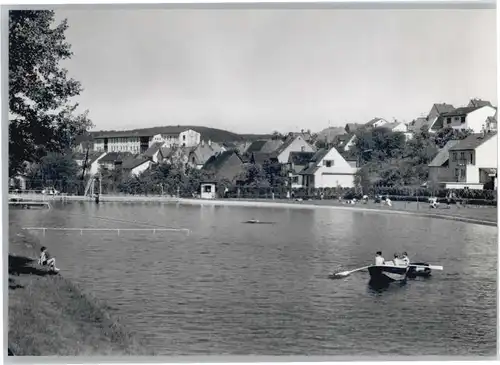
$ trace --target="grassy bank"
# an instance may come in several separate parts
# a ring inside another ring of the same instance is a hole
[[[75,285],[60,274],[54,275],[35,263],[40,247],[36,238],[21,230],[13,221],[9,228],[9,307],[8,311],[9,327],[8,338],[9,348],[16,356],[46,356],[135,355],[154,355],[143,346],[133,334],[123,327],[116,318],[112,318],[107,312],[104,304],[84,293]]]

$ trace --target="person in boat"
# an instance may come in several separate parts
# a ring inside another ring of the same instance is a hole
[[[40,264],[44,266],[47,265],[53,270],[55,271],[59,271],[59,270],[55,265],[55,258],[51,257],[45,246],[42,246],[41,251],[40,259],[39,260]]]
[[[393,262],[393,266],[400,266],[401,264],[400,258],[398,254],[399,253],[394,253],[393,259],[392,264]]]
[[[401,259],[402,263],[406,266],[409,266],[410,265],[410,261],[408,257],[407,252],[403,252]]]
[[[383,257],[382,256],[382,252],[377,250],[375,260],[375,265],[377,266],[381,266],[385,264],[385,261]]]

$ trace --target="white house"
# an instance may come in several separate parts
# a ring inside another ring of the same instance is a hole
[[[134,158],[130,158],[125,160],[124,160],[122,164],[122,168],[125,173],[128,173],[133,176],[138,176],[145,171],[150,167],[152,163],[149,159]]]
[[[282,144],[277,150],[272,153],[272,157],[277,159],[279,163],[284,164],[289,162],[290,153],[295,152],[314,152],[317,150],[312,145],[308,143],[302,135],[298,135],[294,137],[291,137]]]
[[[496,110],[493,106],[485,105],[484,106],[468,107],[464,107],[458,108],[451,112],[441,114],[436,121],[431,127],[432,132],[445,128],[451,128],[459,130],[466,130],[471,129],[475,133],[481,133],[485,125],[487,118],[495,116]]]
[[[307,166],[300,173],[303,177],[304,186],[312,188],[354,187],[354,180],[357,168],[345,160],[335,148],[319,150],[313,157]]]
[[[396,122],[392,123],[387,123],[381,127],[386,128],[390,130],[395,133],[397,132],[402,133],[406,136],[405,137],[406,141],[407,141],[413,138],[413,133],[408,130],[408,126],[406,123],[400,122]]]
[[[183,147],[194,147],[200,144],[201,140],[201,135],[200,133],[190,129],[189,129],[185,131],[184,131],[179,134],[179,145]]]
[[[374,118],[365,124],[365,127],[372,128],[376,128],[384,126],[386,124],[388,124],[388,121],[382,118],[377,117],[375,118]]]
[[[497,132],[492,132],[488,133],[484,132],[470,135],[449,149],[449,162],[450,176],[452,176],[452,180],[445,183],[446,188],[453,189],[461,189],[466,187],[470,189],[483,189],[485,185],[496,186],[496,178],[498,162],[498,154],[497,149],[498,143]]]

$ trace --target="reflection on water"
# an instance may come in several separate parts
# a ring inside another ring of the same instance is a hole
[[[496,347],[496,265],[497,249],[495,228],[427,218],[320,209],[243,208],[239,207],[187,206],[168,204],[71,203],[56,206],[50,211],[11,211],[11,218],[21,221],[24,226],[124,228],[143,227],[190,228],[190,235],[179,232],[158,233],[132,232],[93,232],[77,233],[51,232],[39,238],[57,258],[64,274],[104,300],[160,354],[351,355],[443,355],[494,354]],[[411,260],[443,265],[445,269],[428,279],[408,280],[405,286],[395,283],[383,288],[370,286],[368,272],[359,272],[341,280],[328,280],[328,273],[340,267],[351,269],[371,264],[378,249],[388,258],[395,252],[408,251]],[[276,224],[242,224],[251,218]]]

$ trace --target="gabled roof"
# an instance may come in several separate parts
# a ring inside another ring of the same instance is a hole
[[[479,107],[488,106],[492,106],[492,104],[488,101],[483,100],[479,99],[471,99],[468,105],[468,107]]]
[[[143,154],[145,157],[153,157],[160,149],[163,145],[165,143],[161,142],[157,142],[153,143]]]
[[[478,133],[472,134],[468,136],[457,144],[453,146],[453,147],[449,149],[454,151],[461,150],[473,150],[475,149],[496,135],[496,132],[491,133],[487,133],[483,135],[483,133]]]
[[[347,123],[345,127],[345,131],[349,133],[351,133],[360,128],[364,126],[362,124],[354,123]]]
[[[447,113],[451,112],[455,109],[453,105],[445,103],[437,103],[433,105],[433,109],[434,107],[438,113],[439,114]]]
[[[308,163],[313,157],[316,153],[314,152],[291,152],[289,156],[289,162],[295,165],[307,165]]]
[[[449,160],[449,150],[460,142],[460,140],[449,140],[444,147],[440,149],[436,156],[434,158],[429,164],[428,166],[431,167],[440,167]]]
[[[159,151],[160,155],[164,158],[167,158],[171,156],[173,152],[173,149],[169,147],[161,147]]]
[[[365,124],[366,127],[368,127],[372,126],[377,122],[381,120],[385,121],[385,119],[377,117],[372,119],[366,123]]]
[[[149,159],[145,158],[135,157],[129,157],[122,162],[122,169],[129,170],[130,170],[141,165],[146,162],[149,163]]]
[[[203,169],[218,171],[232,156],[233,154],[237,156],[243,164],[240,157],[235,151],[231,150],[229,150],[210,157],[203,167]]]
[[[426,117],[419,117],[411,122],[408,128],[414,131],[420,131],[422,127],[426,126],[430,123],[429,122]]]
[[[87,161],[87,165],[90,165],[96,161],[103,153],[104,152],[95,152],[93,153],[89,153],[88,159]]]
[[[218,153],[222,152],[222,147],[218,144],[212,142],[211,145],[205,144],[200,144],[193,149],[190,153],[190,154],[194,154],[199,164],[205,164],[209,159],[209,158]]]
[[[269,153],[274,151],[278,149],[283,143],[283,141],[279,140],[257,140],[259,141],[255,141],[247,148],[246,152],[248,153],[257,152],[264,152]]]
[[[124,160],[126,158],[131,156],[132,154],[129,152],[108,152],[104,157],[99,160],[99,162],[115,162]]]
[[[265,163],[267,161],[271,161],[274,157],[275,159],[274,153],[258,152],[253,152],[249,159],[250,163],[253,160],[254,163],[261,165]]]
[[[484,106],[477,106],[473,107],[461,107],[454,110],[453,111],[441,114],[442,117],[461,116],[465,115],[483,107]]]

